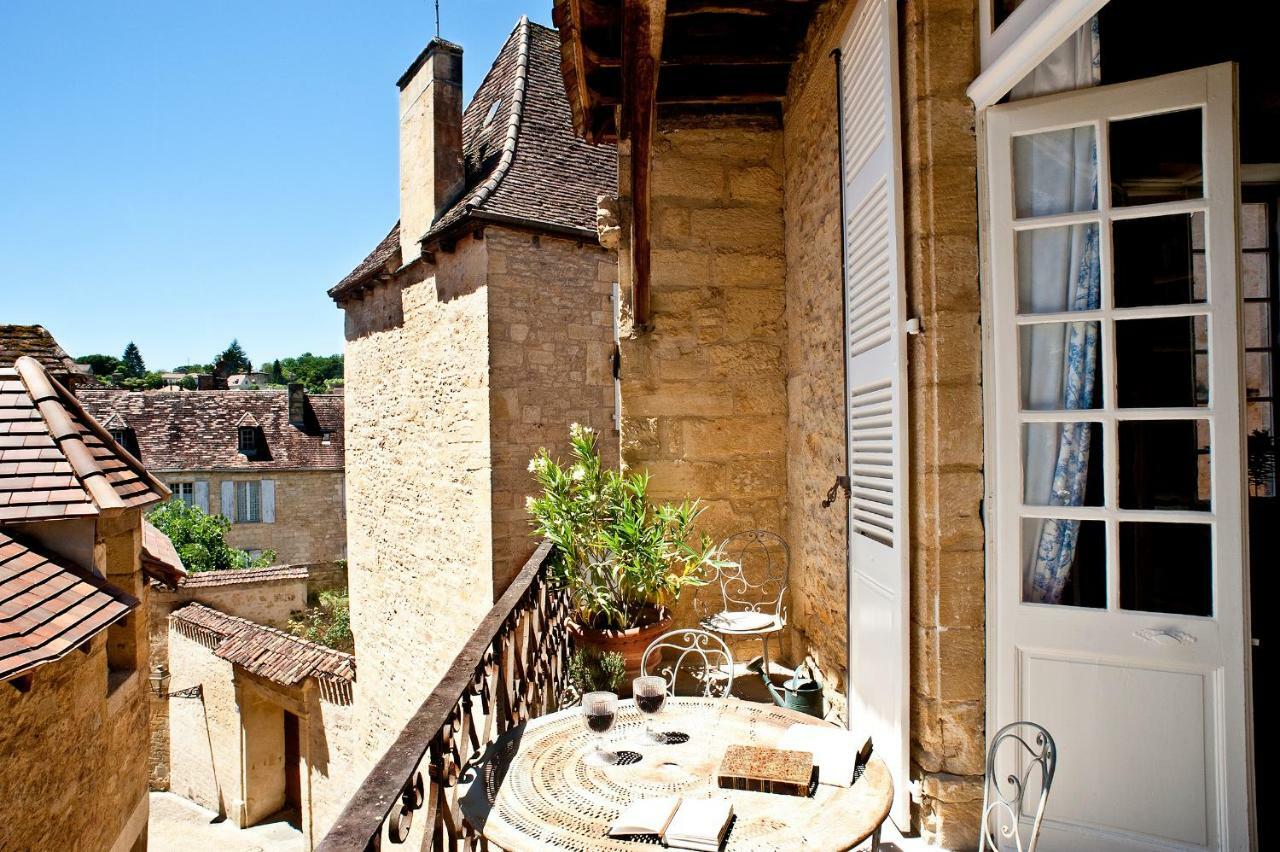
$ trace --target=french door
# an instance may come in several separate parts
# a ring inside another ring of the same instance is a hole
[[[989,730],[1018,719],[1040,722],[1056,739],[1059,761],[1040,845],[1042,850],[1247,849],[1250,843],[1247,750],[1245,500],[1238,282],[1238,201],[1234,66],[1222,65],[1155,78],[1014,102],[987,111],[990,224],[989,457],[994,504],[989,633]],[[1018,768],[1013,757],[996,771],[1002,779]]]

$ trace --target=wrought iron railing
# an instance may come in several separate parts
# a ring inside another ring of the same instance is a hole
[[[480,837],[464,822],[458,800],[458,781],[467,762],[490,741],[516,725],[555,709],[565,685],[570,648],[565,624],[570,612],[566,595],[549,587],[546,570],[551,544],[545,541],[527,562],[508,589],[480,623],[441,680],[362,783],[318,848],[319,852],[352,852],[381,849],[406,841],[419,811],[425,810],[423,850],[470,848],[480,845]]]

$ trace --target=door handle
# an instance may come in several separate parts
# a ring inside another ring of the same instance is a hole
[[[1138,638],[1151,643],[1163,646],[1188,645],[1196,643],[1197,639],[1194,635],[1173,627],[1165,628],[1144,628],[1134,631],[1133,635]]]

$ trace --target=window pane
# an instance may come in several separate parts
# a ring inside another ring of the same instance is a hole
[[[1241,230],[1241,248],[1246,249],[1265,249],[1268,245],[1267,205],[1263,203],[1246,203],[1241,206],[1240,226]]]
[[[1265,302],[1248,302],[1243,305],[1243,345],[1248,348],[1267,347],[1271,345],[1270,321],[1270,305]]]
[[[1251,497],[1276,497],[1276,453],[1275,434],[1271,403],[1247,403],[1247,428],[1246,432],[1248,488]]]
[[[1044,506],[1103,506],[1102,464],[1103,448],[1101,423],[1072,422],[1068,423],[1033,423],[1023,425],[1023,501],[1025,505]]]
[[[1207,317],[1196,316],[1116,321],[1117,397],[1119,407],[1186,407],[1207,405],[1211,389],[1208,385],[1207,361],[1197,364],[1196,349],[1206,350],[1208,343]]]
[[[1271,362],[1271,352],[1245,352],[1245,377],[1246,397],[1250,399],[1273,397]]]
[[[1096,170],[1096,144],[1094,126],[1089,126],[1018,136],[1012,140],[1013,150],[1016,217],[1021,218],[1097,209]]]
[[[1118,424],[1119,461],[1119,506],[1124,509],[1210,510],[1210,455],[1208,420],[1182,421],[1127,421]]]
[[[1268,297],[1269,269],[1269,259],[1267,253],[1255,252],[1244,252],[1241,256],[1241,295],[1246,298],[1264,298]]]
[[[1098,252],[1098,224],[1092,223],[1021,231],[1017,235],[1018,279],[1018,311],[1027,314],[1096,309],[1100,307],[1100,296]]]
[[[1100,324],[1095,321],[1066,323],[1045,323],[1020,327],[1020,373],[1022,406],[1026,410],[1065,410],[1098,408],[1101,400],[1101,367]]]
[[[1102,521],[1077,521],[1057,519],[1023,518],[1022,523],[1023,576],[1024,580],[1023,602],[1042,603],[1101,608],[1106,606],[1105,525]]]
[[[1127,307],[1190,303],[1204,300],[1203,291],[1197,296],[1195,284],[1195,265],[1191,242],[1193,223],[1203,219],[1204,213],[1197,213],[1122,220],[1113,222],[1113,240],[1115,303],[1117,307]]]
[[[1121,609],[1206,616],[1213,615],[1211,555],[1211,528],[1209,524],[1147,523],[1123,522],[1119,524]]]
[[[1202,197],[1202,120],[1199,108],[1111,122],[1108,127],[1113,205],[1118,206],[1152,203],[1171,200]]]

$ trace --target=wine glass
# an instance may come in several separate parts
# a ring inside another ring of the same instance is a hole
[[[654,731],[651,726],[651,721],[663,708],[667,695],[667,680],[660,676],[642,676],[634,679],[632,692],[637,709],[645,718],[644,738],[647,742],[657,744],[666,744],[666,738],[662,733]]]
[[[594,751],[586,756],[584,760],[587,764],[595,766],[605,766],[617,763],[617,755],[602,748],[601,743],[605,734],[614,726],[617,710],[617,694],[601,691],[585,693],[581,701],[581,711],[584,723],[588,730],[596,735],[594,741],[595,746]]]

